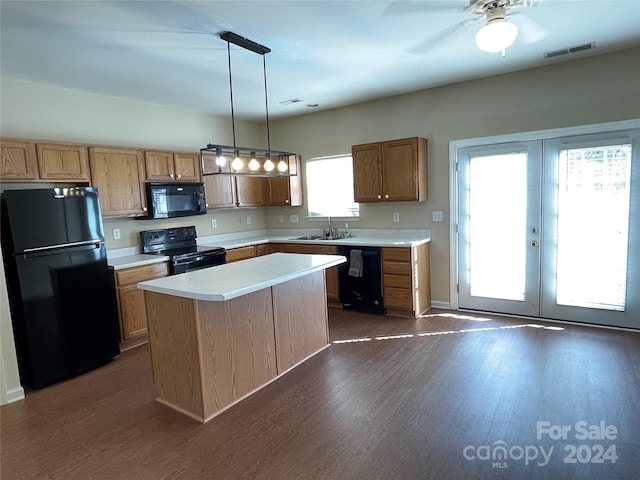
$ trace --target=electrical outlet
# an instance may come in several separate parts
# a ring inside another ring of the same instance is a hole
[[[398,222],[400,221],[400,217],[399,212],[394,212],[393,215],[393,222],[397,223]]]
[[[443,220],[443,212],[441,211],[432,211],[432,221],[437,222],[442,222]]]
[[[252,220],[251,216],[247,216],[246,219],[246,224],[249,225],[251,224]]]
[[[297,214],[293,214],[289,216],[289,219],[290,223],[298,223],[299,221],[299,216]]]
[[[279,215],[279,223],[284,223],[284,217],[283,215]]]
[[[121,237],[120,229],[118,228],[114,228],[112,231],[113,239],[115,240],[119,240]]]
[[[211,227],[212,229],[216,229],[217,227],[217,220],[215,219],[211,219]]]

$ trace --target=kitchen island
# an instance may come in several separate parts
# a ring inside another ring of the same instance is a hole
[[[158,279],[142,282],[137,285],[145,294],[153,374],[158,393],[157,401],[200,421],[205,422],[274,380],[329,345],[324,271],[347,260],[343,256],[275,253],[269,255]]]

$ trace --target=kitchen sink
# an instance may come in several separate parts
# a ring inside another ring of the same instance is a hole
[[[313,235],[307,235],[305,236],[290,238],[290,240],[320,240],[324,239],[324,237]]]

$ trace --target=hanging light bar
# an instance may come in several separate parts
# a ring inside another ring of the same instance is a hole
[[[233,145],[208,144],[205,148],[200,149],[202,175],[242,175],[262,177],[287,177],[297,175],[296,162],[296,154],[291,152],[271,150],[270,143],[270,137],[265,54],[271,52],[268,47],[264,46],[231,32],[223,32],[219,37],[227,43],[231,110]],[[233,104],[233,89],[231,69],[231,56],[230,47],[231,43],[263,56],[263,69],[265,100],[267,140],[267,149],[259,149],[252,147],[240,147],[236,145],[234,105]]]

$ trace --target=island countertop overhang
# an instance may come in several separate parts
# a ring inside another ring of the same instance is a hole
[[[268,255],[171,276],[160,278],[139,283],[138,288],[148,291],[198,300],[211,301],[225,301],[304,276],[310,273],[332,267],[346,262],[346,257],[338,255],[327,255],[284,253],[275,253]]]

